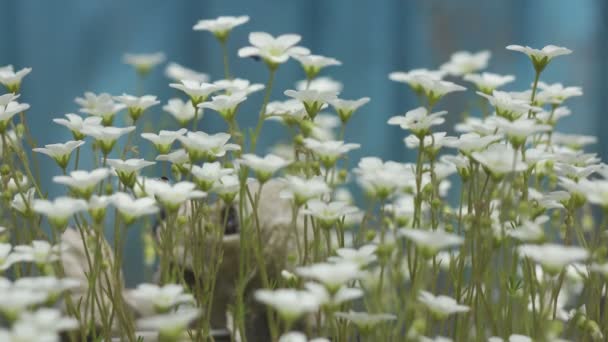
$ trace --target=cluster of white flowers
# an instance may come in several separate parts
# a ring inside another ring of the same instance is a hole
[[[81,115],[69,113],[52,121],[68,129],[73,140],[36,147],[27,128],[15,122],[30,106],[18,101],[21,82],[31,69],[0,68],[0,82],[9,93],[0,96],[1,182],[0,272],[14,279],[0,278],[0,341],[59,341],[61,334],[86,339],[133,339],[150,333],[162,341],[211,339],[225,328],[233,341],[327,341],[368,340],[372,341],[563,340],[603,340],[607,336],[608,234],[603,230],[608,212],[608,166],[582,148],[597,141],[595,137],[555,132],[559,119],[572,114],[564,103],[582,95],[582,88],[542,82],[554,58],[572,52],[552,44],[541,49],[512,45],[506,48],[529,56],[534,72],[530,90],[506,91],[516,77],[486,72],[492,55],[489,51],[455,53],[436,70],[420,69],[391,73],[388,79],[409,85],[421,102],[388,120],[386,129],[403,129],[405,147],[416,152],[415,161],[387,161],[370,155],[352,163],[349,152],[365,147],[347,138],[349,120],[371,99],[342,99],[343,84],[321,75],[343,63],[337,59],[310,53],[297,34],[249,33],[249,46],[239,48],[237,56],[260,62],[270,75],[266,85],[231,76],[227,42],[233,29],[250,21],[247,16],[199,20],[192,29],[211,32],[222,48],[223,78],[219,79],[172,62],[164,70],[176,95],[161,106],[158,96],[86,92],[75,100]],[[133,289],[124,289],[125,241],[132,229],[141,229],[146,267],[158,264],[155,281],[150,277]],[[467,93],[480,104],[453,130],[444,127],[456,110],[436,110],[449,93],[465,94],[464,81],[473,87]],[[49,199],[28,152],[32,151],[51,156],[63,174],[50,176],[65,194]],[[167,59],[165,53],[126,54],[123,61],[133,67],[141,81]],[[287,139],[261,154],[256,145],[268,120],[277,120],[288,128]],[[300,64],[304,78],[285,91],[272,90],[276,73],[290,60]],[[240,128],[240,107],[258,97],[257,91],[264,95],[255,127]],[[224,120],[226,131],[210,133],[199,129],[206,109]],[[143,125],[153,111],[168,113],[174,120],[171,127]],[[360,208],[347,188],[351,182],[359,185],[367,201]],[[81,153],[92,157],[93,167],[82,169]],[[111,248],[104,233],[112,230]]]

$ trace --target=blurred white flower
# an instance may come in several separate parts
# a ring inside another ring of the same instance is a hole
[[[278,342],[328,342],[331,341],[325,338],[316,338],[308,340],[305,334],[295,331],[289,331],[291,332],[287,332],[280,336]]]
[[[466,90],[466,88],[451,82],[427,77],[428,76],[415,76],[416,81],[428,99],[430,106],[434,105],[439,99],[448,94],[453,92],[462,91]]]
[[[81,286],[80,282],[78,280],[70,278],[58,278],[54,276],[36,276],[34,277],[24,277],[16,279],[13,285],[15,288],[27,290],[37,293],[42,293],[46,294],[49,300],[53,300],[57,299],[59,295],[66,291],[75,289]]]
[[[475,53],[471,53],[467,51],[459,51],[452,54],[448,62],[440,66],[440,70],[444,71],[451,75],[456,76],[466,75],[486,68],[491,55],[489,51],[485,50]]]
[[[526,170],[528,166],[522,159],[521,154],[516,152],[510,145],[502,144],[494,144],[489,146],[486,150],[480,151],[476,151],[471,154],[473,159],[480,163],[483,167],[493,175],[497,177],[514,172],[520,172]]]
[[[188,327],[195,320],[201,315],[201,311],[199,309],[191,308],[185,308],[163,314],[141,318],[136,321],[136,326],[140,329],[144,330],[159,331],[161,337],[170,341],[179,340],[182,334]]]
[[[126,105],[120,103],[116,103],[111,95],[107,93],[96,94],[91,92],[86,92],[83,98],[79,97],[75,99],[76,103],[81,106],[80,111],[81,112],[94,116],[102,118],[102,123],[107,126],[111,125],[114,117],[118,111],[126,108]]]
[[[219,113],[226,121],[231,122],[234,118],[239,105],[247,99],[246,92],[236,92],[229,95],[221,95],[213,96],[211,101],[203,102],[198,105],[199,108],[208,108],[213,110]]]
[[[140,170],[144,168],[155,164],[155,162],[147,161],[143,159],[137,159],[133,158],[125,160],[119,159],[107,159],[106,161],[108,165],[112,167],[114,171],[117,175],[120,180],[126,187],[131,188],[135,185],[136,178]]]
[[[0,104],[0,133],[5,133],[8,127],[10,120],[17,114],[25,111],[30,108],[30,105],[25,103],[19,103],[15,101],[11,101],[5,104],[4,103]]]
[[[409,85],[415,92],[423,92],[422,86],[418,77],[421,76],[424,78],[429,79],[441,80],[447,72],[440,70],[414,69],[408,72],[393,72],[389,74],[389,79],[396,82],[405,83]]]
[[[209,75],[195,71],[191,69],[185,67],[177,63],[171,62],[166,66],[165,71],[165,75],[169,78],[176,82],[179,82],[183,80],[187,80],[201,82],[209,82]]]
[[[357,263],[344,261],[345,262],[331,263],[318,263],[306,266],[297,267],[295,270],[296,274],[302,277],[317,281],[323,284],[331,293],[335,293],[341,286],[352,280],[358,279],[362,277],[363,273]]]
[[[317,219],[321,225],[329,228],[330,227],[347,215],[356,213],[360,210],[356,207],[352,206],[345,202],[334,201],[328,203],[318,199],[312,199],[307,202],[306,207],[300,212],[303,214],[309,215]]]
[[[179,136],[177,137],[186,150],[192,162],[204,159],[209,161],[213,161],[217,158],[225,155],[227,151],[231,151],[240,150],[240,146],[235,144],[227,143],[231,137],[230,134],[224,133],[208,134],[199,130],[198,132],[187,132],[185,136]]]
[[[167,161],[179,167],[183,166],[190,161],[188,154],[185,149],[179,149],[167,154],[158,155],[155,159],[155,160],[160,161]]]
[[[59,260],[61,252],[65,250],[67,247],[61,244],[51,245],[48,241],[42,240],[33,240],[30,245],[18,245],[14,247],[13,253],[18,260],[23,261],[36,263],[38,265],[45,265]]]
[[[12,249],[12,245],[9,243],[1,243],[0,241],[0,274],[4,271],[11,267],[14,263],[20,261],[14,257],[11,253]]]
[[[333,107],[341,121],[344,123],[348,122],[354,112],[364,105],[370,101],[370,97],[365,97],[355,100],[348,100],[336,98],[328,101],[331,106]]]
[[[286,186],[280,193],[280,197],[286,199],[292,199],[297,207],[304,205],[309,199],[318,198],[325,194],[329,193],[331,190],[325,181],[320,177],[316,177],[308,179],[289,175],[284,178]]]
[[[54,226],[61,228],[66,228],[69,218],[75,214],[82,211],[86,211],[88,208],[87,202],[81,199],[76,199],[69,197],[57,197],[52,201],[41,199],[35,199],[32,206],[33,210],[38,213],[45,215]]]
[[[151,107],[160,103],[157,99],[157,97],[152,95],[146,95],[138,97],[122,93],[123,95],[114,97],[115,100],[125,105],[128,111],[129,115],[133,121],[137,121],[144,111]]]
[[[79,327],[78,320],[72,317],[63,317],[60,310],[48,308],[41,308],[33,312],[24,312],[15,324],[22,324],[29,327],[34,330],[49,333],[57,333],[63,331],[74,330]]]
[[[343,84],[329,77],[318,77],[312,80],[301,80],[296,83],[296,90],[307,90],[328,91],[338,93],[343,89]]]
[[[458,235],[453,234],[440,229],[434,230],[428,230],[409,228],[402,228],[398,230],[398,234],[412,241],[416,246],[422,250],[427,257],[429,257],[437,254],[440,250],[461,245],[464,243],[464,238]]]
[[[183,181],[173,184],[167,182],[157,181],[153,186],[145,185],[147,186],[146,190],[149,190],[149,194],[154,195],[160,204],[161,204],[170,211],[176,211],[188,200],[202,198],[206,196],[205,192],[199,190],[195,190],[196,185],[193,182]]]
[[[72,192],[79,197],[88,198],[92,195],[96,186],[110,175],[110,170],[106,168],[99,168],[91,171],[81,170],[77,170],[70,172],[69,176],[67,175],[54,176],[53,181],[59,184],[63,184],[69,187]]]
[[[191,120],[195,118],[195,108],[190,100],[185,102],[178,98],[174,98],[169,100],[167,105],[163,106],[163,110],[171,115],[179,122],[181,126],[187,125]]]
[[[448,296],[442,295],[436,296],[429,292],[425,291],[420,291],[418,298],[419,302],[426,306],[431,312],[439,318],[443,319],[452,314],[468,312],[470,309],[468,306],[459,304],[455,299]]]
[[[129,194],[122,192],[116,192],[111,197],[111,201],[121,215],[126,224],[133,223],[138,218],[145,215],[149,215],[158,213],[159,209],[156,204],[156,202],[153,198],[147,197],[135,199]]]
[[[253,170],[255,174],[257,179],[262,183],[268,181],[276,171],[289,165],[289,162],[280,157],[273,154],[269,154],[263,157],[258,156],[253,154],[243,154],[238,161],[239,163],[248,167]]]
[[[376,261],[377,259],[376,251],[378,245],[369,244],[362,246],[358,249],[350,248],[340,248],[336,250],[337,256],[330,256],[327,260],[335,263],[344,262],[352,262],[360,266],[360,267],[364,267]]]
[[[246,95],[262,90],[265,86],[259,83],[251,84],[249,80],[237,78],[233,79],[226,79],[215,81],[214,84],[220,87],[224,91],[229,94],[240,92]]]
[[[336,317],[350,322],[358,327],[363,334],[369,333],[373,329],[379,324],[386,322],[393,321],[397,320],[397,316],[392,314],[380,313],[356,312],[352,310],[348,312],[337,312],[333,315]]]
[[[324,68],[328,66],[337,66],[342,64],[341,62],[333,58],[317,55],[296,55],[292,57],[299,61],[308,79],[312,79]]]
[[[502,75],[486,72],[479,74],[470,74],[464,75],[463,79],[472,83],[476,86],[478,90],[482,92],[487,94],[491,94],[494,90],[514,81],[515,77],[512,75]]]
[[[562,55],[566,55],[572,53],[570,49],[553,45],[548,45],[539,50],[526,46],[514,45],[510,45],[506,47],[506,49],[514,51],[522,52],[529,56],[537,72],[541,72],[551,60],[555,57]]]
[[[252,46],[242,47],[238,52],[239,57],[259,57],[265,61],[268,66],[272,69],[285,62],[291,57],[299,55],[307,55],[311,52],[307,49],[296,45],[302,38],[296,34],[284,34],[276,37],[264,32],[253,32],[249,34],[249,42]]]
[[[194,182],[204,191],[209,191],[223,176],[230,175],[234,174],[235,169],[227,168],[223,168],[220,162],[212,162],[210,163],[205,163],[201,166],[193,165],[190,170],[191,173],[194,178]]]
[[[539,81],[538,84],[539,91],[535,98],[535,102],[542,103],[540,104],[548,103],[554,105],[560,105],[566,100],[571,97],[582,96],[583,94],[581,87],[564,87],[561,83],[549,84]]]
[[[277,289],[273,290],[262,289],[255,291],[255,300],[274,308],[285,320],[292,321],[307,313],[312,313],[317,311],[321,304],[317,296],[308,291],[292,289]]]
[[[454,140],[448,140],[444,142],[445,146],[458,149],[465,154],[470,155],[471,152],[483,150],[489,145],[502,139],[502,135],[493,135],[481,136],[476,133],[465,133],[460,136]]]
[[[84,119],[78,115],[71,113],[69,113],[64,116],[68,119],[62,118],[57,118],[53,119],[53,122],[66,127],[71,131],[75,140],[84,140],[85,134],[81,130],[86,126],[100,126],[102,122],[102,117],[90,116]]]
[[[9,92],[13,93],[17,93],[19,92],[22,79],[32,71],[32,68],[24,68],[15,72],[12,65],[7,65],[7,66],[0,68],[0,83],[6,87]]]
[[[231,203],[235,197],[240,188],[240,182],[238,176],[233,174],[228,174],[230,175],[225,175],[220,178],[218,182],[217,180],[211,190],[218,194],[222,200],[226,203]]]
[[[195,106],[205,101],[209,96],[211,94],[221,89],[219,86],[209,83],[201,82],[190,80],[181,80],[180,83],[172,83],[168,85],[171,87],[180,90],[189,96],[192,103]],[[162,108],[166,111],[168,109]]]
[[[542,108],[531,106],[528,100],[525,100],[514,98],[509,93],[495,90],[489,95],[478,91],[477,94],[487,99],[494,108],[495,106],[496,114],[509,119],[516,119],[529,112],[529,111],[536,112],[542,111]]]
[[[549,220],[549,216],[542,215],[532,220],[525,220],[518,226],[513,229],[508,230],[506,234],[513,238],[525,242],[533,242],[540,241],[544,236],[544,230],[543,225]]]
[[[415,135],[423,135],[433,126],[442,124],[445,120],[442,116],[446,115],[448,111],[442,111],[429,114],[427,109],[423,107],[419,107],[405,113],[403,116],[393,116],[388,121],[388,125],[398,125],[403,129],[412,131]]]
[[[178,136],[182,136],[188,131],[185,127],[176,131],[162,130],[157,134],[153,133],[142,133],[141,137],[152,142],[156,149],[160,154],[165,154],[170,152],[172,145]]]
[[[541,264],[546,271],[556,274],[569,264],[579,262],[583,262],[589,258],[589,252],[583,248],[575,246],[568,246],[549,243],[541,245],[535,245],[527,244],[518,247],[518,251],[521,256],[529,258],[535,262]]]
[[[317,156],[320,158],[322,164],[328,169],[332,167],[340,156],[352,150],[360,148],[360,144],[354,143],[346,143],[343,141],[327,140],[329,141],[320,141],[310,138],[305,138],[303,141],[305,147],[313,152]]]
[[[100,145],[102,152],[106,155],[110,153],[114,146],[117,140],[122,136],[131,132],[135,130],[135,126],[120,127],[104,126],[97,126],[87,125],[83,127],[82,132],[86,135],[93,137]]]
[[[597,143],[598,139],[596,136],[587,135],[569,134],[557,132],[553,132],[552,136],[552,140],[555,144],[562,145],[575,149],[580,149],[587,145],[593,144]],[[562,108],[564,107],[560,107],[556,111]],[[539,112],[536,117],[538,117]]]
[[[15,320],[21,316],[27,309],[35,305],[41,304],[47,300],[47,294],[43,292],[38,292],[27,289],[22,289],[12,285],[11,287],[0,289],[0,312],[10,320]],[[32,340],[25,340],[28,341],[39,341],[36,339]],[[31,330],[34,327],[30,327]]]
[[[182,285],[176,284],[166,284],[161,286],[154,284],[143,283],[138,285],[135,289],[128,291],[127,298],[132,300],[135,308],[139,313],[145,316],[153,314],[161,314],[170,312],[170,310],[181,304],[190,303],[194,303],[194,298],[192,294],[186,293]]]
[[[314,119],[318,112],[331,101],[337,98],[337,93],[332,91],[323,91],[312,89],[306,90],[287,90],[283,93],[287,96],[299,100],[303,105],[306,111],[310,118]]]
[[[26,216],[31,213],[31,206],[35,196],[36,189],[32,187],[32,188],[28,189],[24,194],[20,193],[15,194],[11,203],[11,207]]]
[[[65,143],[52,144],[48,144],[43,148],[34,148],[32,151],[45,154],[53,158],[56,162],[62,169],[66,169],[70,159],[71,153],[77,148],[81,146],[86,142],[83,141],[69,141]]]
[[[511,144],[517,141],[518,144],[523,144],[527,138],[532,136],[535,134],[549,131],[553,128],[548,125],[538,124],[535,119],[519,118],[511,121],[503,117],[492,117],[492,118],[499,132],[504,134],[511,140]]]
[[[232,29],[237,26],[243,25],[249,21],[249,16],[220,16],[214,19],[208,19],[200,20],[193,26],[193,30],[198,31],[208,31],[214,34],[216,38],[221,41],[225,41],[228,37]]]
[[[166,60],[165,54],[161,52],[156,52],[154,53],[138,54],[134,54],[128,53],[123,56],[123,62],[134,67],[139,74],[145,75],[149,73],[154,67],[162,63]]]
[[[363,297],[364,293],[361,289],[357,288],[353,288],[344,286],[340,287],[336,292],[330,293],[326,287],[318,283],[312,282],[308,282],[304,285],[306,289],[317,297],[319,301],[322,306],[328,305],[334,307],[336,307],[346,302],[354,300]]]
[[[414,176],[412,169],[405,164],[392,161],[388,161],[384,162],[380,159],[376,157],[364,157],[359,162],[358,166],[353,171],[357,176],[357,181],[366,191],[370,195],[382,199],[386,199],[396,192],[405,188],[412,180]]]

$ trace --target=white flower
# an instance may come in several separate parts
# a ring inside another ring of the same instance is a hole
[[[22,261],[33,262],[39,265],[44,265],[53,262],[58,261],[61,253],[67,248],[62,244],[51,245],[48,241],[42,240],[33,240],[30,245],[18,245],[14,247],[14,253],[15,257]]]
[[[365,97],[355,100],[347,100],[336,98],[328,101],[334,109],[343,123],[347,122],[355,111],[362,106],[370,101],[370,97]]]
[[[143,159],[136,159],[131,159],[126,160],[116,159],[107,159],[107,164],[111,166],[114,170],[123,184],[129,188],[131,188],[134,186],[138,172],[145,167],[150,166],[156,164],[153,162],[147,161]]]
[[[336,99],[337,93],[332,91],[323,91],[312,89],[306,90],[286,90],[284,93],[285,95],[301,101],[306,111],[310,117],[314,119],[317,113],[328,103],[332,100]]]
[[[310,81],[308,80],[301,80],[296,83],[296,90],[307,90],[328,91],[332,91],[338,93],[343,89],[343,84],[329,77],[318,77]]]
[[[549,220],[549,216],[542,215],[534,219],[534,221],[528,220],[524,220],[519,226],[507,231],[507,235],[508,235],[515,239],[525,242],[533,242],[541,240],[544,236],[544,232],[543,225]]]
[[[452,54],[449,62],[441,65],[440,69],[445,71],[451,75],[456,76],[466,75],[479,70],[485,69],[491,56],[489,51],[484,50],[476,53],[472,53],[465,51],[459,51]]]
[[[296,274],[302,277],[312,279],[321,283],[327,287],[330,292],[334,293],[343,285],[352,280],[361,278],[363,275],[359,265],[353,262],[343,261],[345,262],[331,263],[318,263],[307,266],[297,267],[295,270]]]
[[[380,159],[375,157],[366,157],[361,159],[357,167],[354,172],[357,176],[358,183],[371,195],[383,199],[387,198],[396,192],[404,188],[410,183],[414,176],[411,168],[406,165],[392,161],[388,161],[384,162]]]
[[[199,190],[195,190],[196,184],[187,181],[183,181],[173,184],[167,182],[157,181],[151,188],[148,183],[146,190],[150,190],[150,194],[153,194],[160,203],[170,211],[176,211],[188,200],[206,197],[206,193]]]
[[[337,312],[333,315],[335,316],[353,323],[364,333],[368,332],[372,329],[377,325],[384,322],[393,321],[397,319],[396,315],[383,313],[374,314],[366,312],[356,312],[352,310],[348,312]]]
[[[0,241],[0,273],[6,270],[11,267],[14,263],[20,261],[11,254],[12,246],[10,243],[1,243]]]
[[[237,78],[233,79],[226,79],[215,81],[214,84],[218,86],[228,94],[240,92],[244,93],[246,95],[262,90],[265,86],[262,84],[251,84],[249,80]]]
[[[514,51],[522,52],[529,56],[537,72],[541,72],[551,60],[555,57],[562,55],[566,55],[572,53],[570,49],[553,45],[548,45],[539,50],[526,46],[514,45],[510,45],[506,47],[506,49]]]
[[[498,141],[502,139],[502,135],[493,135],[481,136],[476,133],[467,133],[463,134],[455,140],[449,140],[443,143],[445,146],[458,149],[459,150],[466,154],[470,154],[471,152],[485,149],[488,145]]]
[[[23,103],[19,103],[15,101],[11,101],[7,103],[0,103],[0,132],[6,132],[10,120],[17,114],[25,111],[30,108],[29,104]]]
[[[159,155],[155,158],[155,160],[160,161],[167,161],[178,166],[182,166],[190,161],[188,154],[185,149],[179,149],[167,154]]]
[[[446,132],[437,132],[424,136],[424,146],[426,149],[430,149],[434,151],[438,151],[442,147],[450,142],[457,141],[458,139],[454,137],[448,137]],[[415,134],[411,134],[404,139],[406,146],[411,149],[417,149],[420,145],[420,140]]]
[[[244,154],[239,160],[240,164],[247,166],[253,170],[257,177],[259,181],[263,183],[270,179],[273,174],[280,169],[283,168],[289,164],[289,162],[280,157],[273,154],[269,154],[263,157],[258,156],[253,154]]]
[[[159,210],[154,199],[149,197],[135,199],[129,194],[121,192],[116,192],[111,197],[111,201],[128,225],[140,217],[146,215],[156,214]]]
[[[372,244],[368,244],[360,247],[359,249],[349,248],[339,248],[336,252],[337,256],[333,256],[328,258],[329,261],[337,263],[342,262],[352,262],[362,267],[366,266],[372,263],[377,260],[376,252],[377,246]]]
[[[557,273],[567,265],[578,262],[583,262],[589,258],[589,252],[584,248],[573,246],[567,246],[549,243],[541,245],[534,245],[528,244],[517,247],[521,256],[529,258],[543,266],[549,272]]]
[[[165,75],[169,78],[179,83],[182,80],[188,80],[200,82],[209,82],[209,76],[204,73],[200,73],[191,69],[185,67],[176,63],[172,62],[167,65],[165,69]]]
[[[145,75],[153,68],[158,65],[162,63],[166,60],[165,54],[161,52],[155,52],[157,53],[141,54],[125,54],[123,57],[123,62],[134,67],[138,73]]]
[[[167,105],[163,106],[163,110],[168,113],[172,115],[180,124],[180,125],[184,126],[193,119],[194,119],[196,114],[196,110],[191,101],[187,101],[185,102],[178,98],[173,98],[168,101]]]
[[[442,116],[446,115],[448,111],[442,111],[429,114],[427,109],[423,107],[419,107],[405,113],[405,115],[391,117],[388,121],[388,125],[399,125],[402,129],[411,130],[414,134],[421,135],[427,131],[433,126],[442,124],[445,120]]]
[[[226,153],[228,151],[240,150],[240,145],[226,143],[232,137],[226,133],[217,133],[211,135],[200,131],[198,132],[187,132],[186,136],[178,136],[178,138],[188,153],[191,161],[205,159],[213,161],[215,159],[219,157],[223,157]]]
[[[205,101],[211,93],[213,93],[221,89],[219,86],[209,83],[200,82],[191,80],[181,80],[181,83],[172,83],[168,86],[180,90],[189,96],[192,103],[196,105]]]
[[[71,154],[75,149],[81,146],[86,142],[82,141],[69,141],[65,143],[52,144],[48,144],[43,148],[34,148],[32,151],[45,154],[53,158],[62,169],[66,168],[69,162]]]
[[[87,125],[83,127],[82,132],[86,135],[90,136],[100,143],[101,149],[105,156],[110,153],[116,142],[120,137],[135,130],[135,126],[120,127],[104,126],[91,126]]]
[[[360,144],[352,143],[344,143],[344,141],[336,141],[332,140],[324,141],[320,141],[310,138],[305,138],[303,141],[306,148],[310,150],[321,159],[321,161],[326,168],[332,167],[340,156],[352,150],[360,148]]]
[[[393,72],[389,74],[389,79],[396,82],[405,83],[409,85],[414,91],[421,92],[422,90],[422,86],[418,78],[420,76],[430,79],[441,80],[444,76],[446,72],[442,70],[436,70],[438,71],[423,69],[414,69],[408,72]]]
[[[234,169],[228,168],[222,168],[221,162],[213,162],[209,163],[205,163],[201,166],[193,165],[190,170],[195,182],[202,190],[207,191],[211,189],[223,176],[230,175],[234,174]]]
[[[183,286],[176,284],[166,284],[162,286],[144,283],[138,285],[137,288],[128,292],[128,297],[134,301],[134,305],[137,311],[142,315],[146,315],[162,313],[166,313],[171,309],[181,304],[194,302],[194,298],[191,294],[185,293]]]
[[[81,170],[77,170],[70,172],[69,176],[63,175],[53,177],[53,181],[59,184],[63,184],[69,187],[71,191],[80,196],[87,198],[91,196],[95,187],[103,180],[107,178],[110,174],[110,170],[106,168],[99,168],[91,171]]]
[[[440,80],[435,79],[424,76],[416,76],[415,78],[418,83],[420,87],[427,97],[431,105],[435,104],[439,99],[448,94],[453,92],[462,91],[466,90],[466,88],[451,82]]]
[[[63,317],[60,310],[48,308],[41,308],[34,312],[23,312],[19,319],[15,324],[23,324],[34,330],[51,333],[56,333],[68,330],[73,330],[78,328],[78,320],[71,317]]]
[[[280,197],[286,199],[293,199],[295,203],[298,207],[302,205],[311,199],[320,197],[325,194],[329,193],[331,190],[325,181],[320,177],[316,177],[308,179],[289,175],[285,177],[286,188],[280,193]]]
[[[187,131],[186,127],[176,131],[162,130],[157,134],[151,133],[142,133],[141,137],[152,142],[157,150],[161,154],[165,154],[169,152],[173,143],[177,138],[179,136],[183,136]]]
[[[319,220],[321,224],[327,227],[331,227],[335,223],[347,215],[356,213],[359,211],[357,207],[352,206],[345,202],[336,201],[327,203],[317,199],[312,199],[307,202],[306,208],[302,210],[303,214],[309,215]]]
[[[311,52],[304,47],[295,46],[301,39],[300,35],[292,34],[287,34],[281,35],[276,38],[269,34],[264,32],[253,32],[249,34],[249,41],[252,46],[249,46],[239,49],[238,53],[239,57],[248,57],[257,56],[263,59],[271,68],[275,68],[280,64],[284,63],[291,57],[298,55],[307,55]]]
[[[468,74],[463,77],[464,80],[472,83],[476,86],[478,90],[484,93],[491,94],[494,90],[514,81],[515,77],[512,75],[506,75],[504,76],[487,72],[479,74]]]
[[[59,197],[51,201],[40,199],[34,200],[32,207],[34,211],[43,214],[48,217],[49,221],[58,227],[64,228],[67,224],[70,217],[78,212],[87,210],[88,208],[87,202],[81,199],[74,199],[70,197]]]
[[[540,104],[549,103],[555,105],[559,105],[563,103],[567,98],[578,96],[582,96],[583,94],[581,87],[565,87],[560,83],[551,84],[547,84],[541,81],[538,84],[539,91],[535,98],[535,102],[542,103]]]
[[[121,103],[116,103],[110,94],[104,93],[97,95],[91,92],[86,92],[83,98],[79,97],[75,99],[76,104],[81,105],[80,112],[86,113],[93,116],[101,117],[104,125],[111,125],[113,118],[117,112],[127,107]]]
[[[54,276],[36,276],[34,277],[24,277],[16,279],[13,285],[15,288],[32,291],[33,292],[42,293],[46,294],[49,299],[54,299],[62,293],[69,290],[75,289],[81,286],[80,281],[72,278],[58,278]]]
[[[42,292],[38,292],[27,289],[23,289],[13,286],[12,287],[0,290],[0,310],[7,318],[16,319],[31,306],[41,304],[47,300],[47,294]],[[39,340],[30,340],[34,342]]]
[[[226,175],[221,177],[219,181],[215,182],[215,183],[212,189],[215,192],[225,201],[223,202],[229,203],[233,200],[240,188],[240,182],[238,176],[233,174],[229,174],[231,175]]]
[[[338,306],[346,302],[357,299],[363,297],[363,290],[358,288],[354,288],[343,286],[333,293],[330,293],[326,287],[320,284],[313,282],[308,282],[304,285],[306,289],[317,297],[322,306],[327,305]]]
[[[418,296],[418,300],[428,308],[432,312],[440,318],[444,318],[451,314],[467,312],[471,309],[467,306],[461,305],[454,299],[448,296],[442,295],[436,296],[429,292],[425,291],[421,291]]]
[[[529,105],[529,101],[515,98],[512,97],[510,93],[495,90],[489,95],[478,91],[477,94],[485,98],[495,107],[497,115],[511,119],[515,119],[530,111],[534,112],[538,112],[543,109]]]
[[[537,133],[549,131],[553,128],[549,125],[537,124],[535,119],[518,118],[512,121],[498,116],[492,118],[496,126],[499,130],[499,132],[504,133],[507,137],[518,140],[521,143],[525,142],[526,138]]]
[[[33,68],[24,68],[16,72],[14,70],[13,65],[10,65],[0,68],[0,83],[6,87],[11,93],[18,93],[23,78],[31,72]]]
[[[239,26],[248,22],[249,20],[249,16],[221,16],[214,19],[210,19],[200,20],[193,26],[193,30],[198,31],[207,31],[211,32],[221,41],[225,41],[231,31],[234,27]]]
[[[300,332],[295,331],[291,331],[284,334],[279,338],[279,342],[329,342],[329,340],[325,338],[316,338],[309,340],[307,339],[306,335]]]
[[[572,134],[568,134],[557,132],[553,132],[552,137],[552,141],[556,144],[562,145],[570,147],[574,149],[580,149],[585,146],[591,144],[595,144],[598,140],[596,136],[584,135]],[[536,117],[538,117],[539,112]],[[557,108],[559,109],[563,107]]]
[[[291,125],[298,122],[306,116],[306,110],[302,102],[298,100],[294,99],[290,99],[285,101],[275,101],[271,102],[266,106],[266,110],[265,115],[268,119],[275,119],[282,120],[286,125]]]
[[[308,79],[312,79],[319,73],[322,68],[335,65],[337,66],[342,64],[341,62],[333,58],[317,55],[296,55],[292,57],[299,61],[306,74]]]
[[[270,306],[277,310],[281,316],[288,320],[295,320],[304,314],[316,312],[321,304],[317,296],[307,291],[292,289],[280,289],[272,290],[263,289],[255,291],[255,299],[262,303]]]
[[[408,228],[400,228],[398,234],[412,241],[416,246],[424,251],[427,255],[431,256],[437,254],[440,250],[464,244],[464,238],[458,235],[452,234],[440,229],[434,230],[428,230]]]
[[[160,103],[157,99],[157,97],[152,95],[146,95],[138,97],[122,93],[123,95],[114,97],[115,100],[123,104],[127,107],[130,116],[135,122],[141,115],[145,110],[152,106],[156,105]]]
[[[200,316],[201,312],[199,309],[189,308],[185,308],[176,311],[170,312],[164,314],[151,316],[138,319],[135,323],[139,329],[146,330],[159,331],[161,335],[172,340],[179,340],[183,331],[196,319]]]
[[[522,159],[521,154],[515,151],[510,145],[502,144],[494,144],[489,146],[486,150],[473,152],[472,157],[491,173],[496,176],[500,176],[512,172],[520,172],[526,170],[528,166]]]
[[[200,108],[208,108],[217,111],[225,120],[229,121],[233,120],[237,109],[239,105],[247,99],[245,92],[236,92],[229,95],[223,95],[213,96],[211,101],[201,103],[197,106]]]
[[[19,193],[15,194],[11,203],[11,207],[16,210],[25,215],[31,214],[31,205],[35,197],[36,189],[32,187],[25,192],[25,194]]]
[[[53,119],[53,122],[66,127],[71,131],[73,135],[75,140],[83,140],[85,135],[81,130],[86,126],[100,126],[102,122],[102,118],[94,116],[87,117],[84,119],[78,115],[71,113],[65,114],[65,116],[68,119],[62,118],[57,118]]]

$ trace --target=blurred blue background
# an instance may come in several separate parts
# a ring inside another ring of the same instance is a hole
[[[346,140],[360,142],[363,148],[351,154],[354,161],[367,154],[394,160],[412,160],[403,144],[404,131],[386,124],[388,118],[417,106],[416,98],[405,85],[389,81],[388,72],[422,67],[435,69],[457,50],[477,51],[487,49],[493,53],[488,71],[516,75],[517,81],[507,86],[507,90],[523,90],[531,83],[533,76],[529,60],[522,54],[505,50],[506,45],[517,44],[539,47],[552,43],[574,50],[572,55],[556,59],[543,74],[541,80],[583,87],[585,96],[568,101],[574,114],[561,122],[561,131],[599,135],[600,143],[594,148],[606,158],[608,71],[608,2],[600,0],[518,0],[502,1],[462,0],[458,1],[410,0],[365,1],[361,0],[279,0],[209,1],[123,0],[85,1],[80,0],[30,1],[1,1],[0,22],[0,65],[13,64],[16,68],[33,67],[33,72],[24,79],[21,100],[32,105],[26,116],[39,145],[70,140],[72,135],[65,129],[52,123],[51,119],[79,109],[73,100],[85,92],[136,93],[136,75],[132,68],[122,63],[123,53],[147,53],[163,51],[169,60],[209,74],[215,79],[222,78],[223,71],[219,44],[209,32],[194,32],[191,27],[199,20],[225,15],[250,15],[250,22],[234,30],[229,40],[231,73],[259,83],[266,83],[267,71],[260,63],[235,56],[238,48],[246,46],[248,33],[252,31],[265,31],[272,34],[297,33],[304,37],[300,45],[310,48],[313,53],[333,57],[343,62],[343,66],[326,68],[322,73],[346,84],[341,97],[354,98],[368,96],[373,100],[354,115],[346,134]],[[279,68],[272,99],[284,99],[282,92],[304,76],[297,62],[291,61]],[[177,92],[168,85],[163,66],[155,69],[145,82],[145,93],[159,96],[163,104]],[[440,105],[450,111],[450,121],[455,122],[476,96],[471,90],[465,95],[452,95]],[[240,126],[251,126],[255,122],[263,94],[255,93],[239,113]],[[60,170],[44,156],[38,156],[42,163],[43,184],[52,194],[62,194],[63,188],[51,185],[50,178]],[[276,123],[266,123],[260,145],[265,148],[281,137],[282,131]],[[226,130],[217,113],[207,111],[202,129],[206,131]],[[158,122],[173,122],[159,105],[146,115]]]

